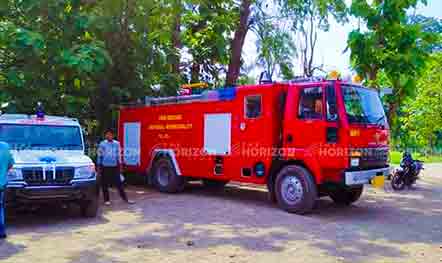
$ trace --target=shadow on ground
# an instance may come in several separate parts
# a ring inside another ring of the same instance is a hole
[[[154,222],[159,224],[158,229],[149,233],[131,234],[119,239],[111,239],[115,244],[115,249],[125,249],[136,244],[137,248],[157,248],[167,251],[177,251],[189,249],[189,241],[193,249],[204,249],[226,245],[241,247],[247,251],[262,252],[281,252],[298,243],[316,247],[328,255],[361,261],[378,257],[407,258],[407,251],[397,247],[407,248],[407,244],[418,243],[429,245],[438,245],[442,243],[442,211],[438,210],[442,205],[442,201],[437,193],[426,187],[420,187],[416,190],[399,193],[383,193],[382,197],[378,197],[375,190],[368,190],[369,194],[358,203],[349,207],[339,207],[326,198],[319,200],[314,212],[306,216],[293,215],[280,210],[267,200],[267,193],[261,189],[243,188],[231,185],[221,192],[209,191],[198,185],[193,185],[182,195],[163,196],[139,207],[136,212],[144,215],[140,225]]]
[[[349,207],[338,207],[327,198],[319,200],[313,214],[302,216],[286,213],[268,200],[266,191],[260,188],[229,185],[225,190],[217,192],[210,191],[197,184],[189,187],[184,193],[175,195],[153,194],[151,189],[130,188],[130,194],[138,203],[130,207],[120,204],[104,209],[100,217],[91,220],[79,218],[75,211],[53,210],[43,210],[35,214],[13,219],[11,233],[15,235],[30,234],[37,240],[52,234],[61,235],[65,232],[83,231],[86,236],[93,226],[99,228],[103,236],[91,236],[80,251],[71,257],[72,262],[120,262],[108,253],[125,253],[132,250],[136,254],[158,249],[163,254],[209,250],[227,246],[240,248],[245,253],[291,253],[295,255],[304,248],[333,257],[341,257],[353,262],[390,258],[398,260],[409,260],[410,252],[406,248],[412,244],[439,247],[442,242],[442,188],[423,182],[416,189],[397,193],[388,188],[384,190],[369,189],[359,202]],[[0,255],[6,258],[22,251],[26,248],[6,243],[9,248],[4,249],[0,243]],[[97,245],[106,243],[106,250]],[[64,227],[52,227],[57,224]]]

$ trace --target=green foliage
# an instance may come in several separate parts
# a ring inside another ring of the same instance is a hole
[[[416,152],[412,152],[413,159],[417,159],[422,161],[426,163],[442,163],[442,156],[438,154],[433,154]],[[395,165],[399,165],[402,158],[402,156],[403,152],[395,151],[391,151],[390,154],[390,163]]]
[[[383,70],[393,84],[396,93],[405,92],[409,92],[414,86],[414,82],[419,72],[423,67],[428,54],[425,49],[429,45],[435,40],[434,34],[423,32],[420,26],[408,24],[406,12],[409,8],[415,7],[420,2],[426,2],[417,0],[412,1],[408,0],[374,1],[369,5],[366,0],[353,0],[351,7],[351,13],[356,17],[361,19],[366,22],[367,30],[358,29],[353,31],[349,34],[348,45],[351,50],[351,56],[352,64],[358,73],[366,78],[371,86],[377,86],[376,79],[379,71]]]
[[[107,66],[111,64],[111,60],[102,42],[98,41],[89,33],[94,29],[91,22],[92,18],[85,15],[89,7],[82,5],[80,1],[43,0],[45,1],[8,1],[7,13],[0,21],[0,77],[0,89],[5,91],[4,96],[15,105],[16,110],[22,112],[28,112],[33,109],[37,101],[43,101],[48,110],[55,114],[78,114],[77,108],[73,109],[75,104],[82,109],[90,106],[87,97],[89,90],[78,85],[78,79],[85,83],[93,81],[94,75],[103,72]]]
[[[205,81],[218,83],[220,80],[220,72],[224,70],[229,61],[229,47],[231,40],[231,36],[235,27],[239,12],[235,1],[207,0],[199,0],[197,1],[186,1],[182,19],[182,25],[185,28],[182,33],[182,42],[187,48],[192,58],[188,63],[185,69],[187,76],[187,80],[193,82]]]
[[[424,68],[429,55],[430,46],[437,41],[438,36],[431,32],[425,32],[420,25],[408,23],[407,9],[414,8],[417,4],[427,2],[423,0],[379,0],[369,2],[365,0],[353,0],[350,8],[351,14],[365,22],[366,29],[356,29],[349,34],[348,45],[351,51],[351,60],[353,68],[364,78],[370,87],[380,88],[379,73],[384,75],[393,89],[393,95],[388,97],[387,101],[389,105],[388,117],[394,135],[398,135],[399,125],[396,117],[404,100],[414,94],[416,89],[416,81]]]
[[[417,82],[417,96],[406,100],[403,109],[404,115],[401,119],[403,137],[411,144],[414,142],[414,144],[420,147],[427,147],[431,148],[435,147],[442,132],[442,53],[437,53],[432,56],[423,74]]]
[[[292,61],[296,53],[296,48],[290,31],[283,28],[277,23],[274,23],[270,17],[270,14],[265,13],[266,8],[257,3],[257,10],[254,18],[256,21],[252,28],[257,37],[256,45],[258,54],[257,59],[257,63],[264,68],[272,79],[278,69],[285,80],[293,76],[292,70],[293,66]]]
[[[316,65],[314,63],[316,52],[316,47],[318,39],[318,33],[321,31],[329,31],[329,18],[331,17],[335,18],[338,22],[347,22],[347,8],[344,0],[336,0],[332,1],[328,0],[306,0],[302,1],[296,0],[278,0],[282,14],[291,22],[291,31],[296,33],[297,43],[296,49],[297,49],[299,59],[303,68],[303,75],[307,77],[313,76],[317,70],[322,70],[322,66]],[[287,72],[285,69],[283,72]]]
[[[329,21],[330,17],[335,18],[339,22],[343,22],[347,21],[347,8],[346,4],[344,0],[279,0],[277,1],[281,8],[281,12],[292,21],[294,30],[304,30],[310,17],[314,17],[317,22],[317,26],[321,28],[322,30],[327,31],[329,27]]]
[[[423,31],[429,33],[433,33],[435,38],[437,38],[435,42],[429,46],[429,52],[441,52],[442,50],[442,19],[439,19],[431,17],[427,17],[420,15],[413,15],[408,18],[408,20],[409,24],[418,25],[422,28]]]

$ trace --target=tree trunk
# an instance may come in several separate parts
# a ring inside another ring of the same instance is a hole
[[[390,128],[395,128],[397,127],[395,122],[397,121],[397,112],[399,108],[404,97],[404,91],[402,87],[400,85],[399,80],[393,80],[393,90],[395,91],[395,95],[393,100],[390,104],[388,113],[387,118],[388,116],[388,121],[390,125]]]
[[[194,61],[192,65],[191,72],[191,83],[196,83],[200,82],[199,76],[200,74],[200,64],[196,61]]]
[[[96,135],[101,135],[106,129],[111,128],[115,128],[112,125],[112,118],[110,114],[111,110],[109,106],[111,104],[110,93],[110,86],[111,84],[109,80],[106,76],[110,76],[106,73],[105,76],[99,81],[98,86],[98,95],[95,99],[95,107],[96,117],[98,121],[98,134]],[[112,71],[108,71],[109,73]]]
[[[390,104],[388,110],[387,119],[388,117],[388,122],[390,126],[390,128],[394,127],[394,125],[393,120],[394,122],[397,114],[397,112],[399,105],[400,104],[396,101],[395,101],[391,103]]]
[[[181,25],[182,5],[182,1],[180,0],[176,0],[173,2],[174,6],[175,11],[176,9],[175,18],[172,25],[172,45],[175,53],[170,56],[170,60],[172,67],[172,73],[178,75],[180,74],[180,57],[179,50],[181,49],[182,45],[180,36],[181,30]]]
[[[238,26],[235,32],[234,37],[231,43],[231,47],[230,60],[226,77],[226,85],[231,86],[235,85],[239,77],[241,65],[241,57],[242,51],[247,33],[249,28],[249,19],[251,12],[251,8],[252,0],[242,0],[240,8],[240,17]]]

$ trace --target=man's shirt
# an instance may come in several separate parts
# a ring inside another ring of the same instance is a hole
[[[14,160],[10,152],[9,146],[7,143],[1,142],[0,143],[0,190],[2,190],[6,187],[7,181],[7,174],[10,167],[14,164]]]
[[[111,141],[105,140],[99,144],[97,155],[97,165],[107,167],[116,167],[121,164],[121,162],[120,143],[115,140]]]

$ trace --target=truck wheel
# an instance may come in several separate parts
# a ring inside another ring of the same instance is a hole
[[[160,192],[173,193],[181,192],[184,188],[185,182],[184,178],[178,175],[170,159],[163,157],[155,161],[153,169],[153,183]]]
[[[342,187],[337,189],[330,192],[330,198],[337,204],[342,205],[346,205],[346,206],[350,205],[355,202],[361,197],[363,190],[363,186],[357,186],[359,187],[352,188],[348,188]]]
[[[310,173],[305,168],[294,165],[290,165],[285,167],[278,173],[275,184],[275,192],[278,205],[283,209],[291,213],[304,214],[310,212],[313,208],[318,196],[317,189],[314,179]]]
[[[207,179],[203,179],[203,185],[207,188],[209,188],[215,190],[220,190],[224,188],[227,183],[228,185],[228,181],[220,181]]]
[[[98,197],[97,197],[92,200],[84,201],[81,205],[81,213],[83,217],[92,218],[96,217],[98,212]]]

